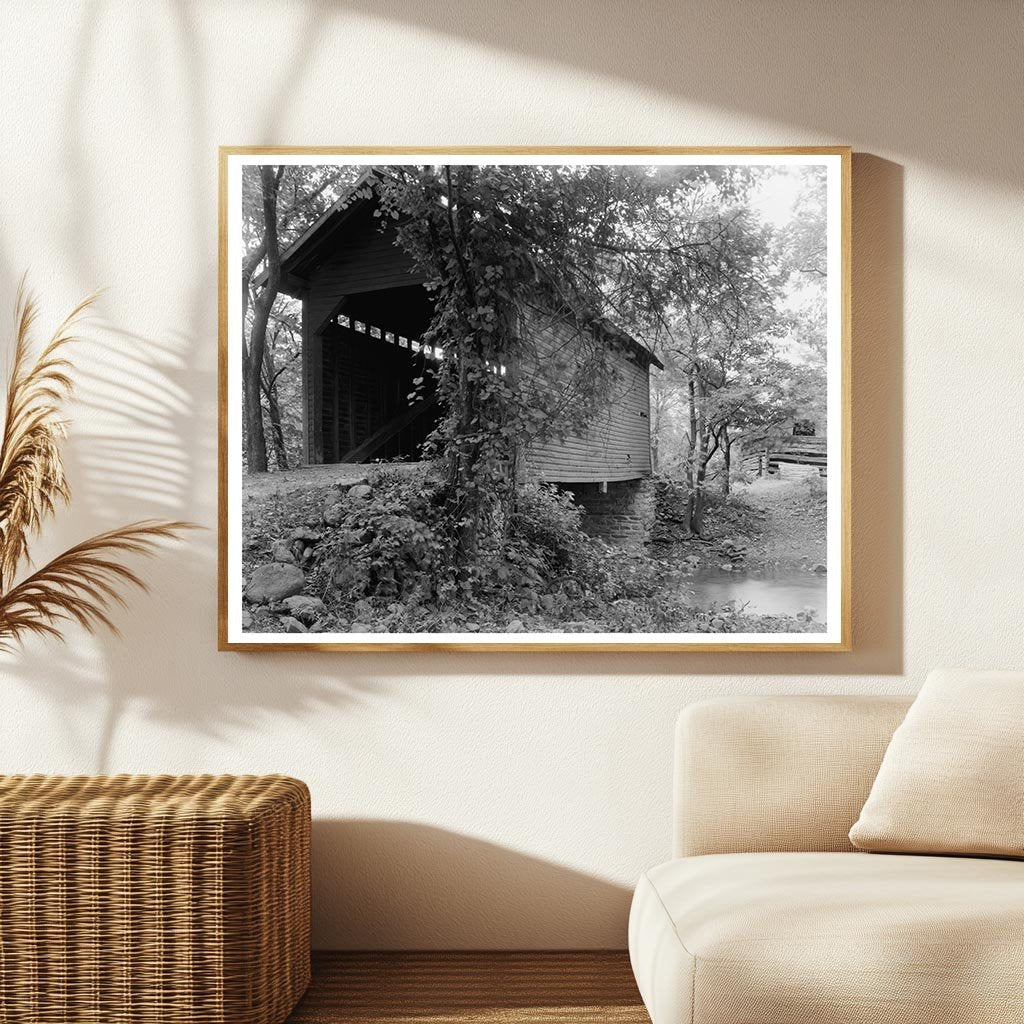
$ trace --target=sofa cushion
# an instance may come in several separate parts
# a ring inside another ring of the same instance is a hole
[[[676,733],[675,782],[675,819],[673,857],[718,853],[810,851],[853,852],[849,833],[867,798],[892,735],[905,716],[912,699],[871,696],[780,695],[776,696],[735,696],[691,704],[679,716]]]
[[[913,856],[870,856],[858,853],[756,853],[701,856],[670,861],[642,876],[630,915],[630,954],[638,985],[654,1024],[1017,1024],[1024,1019],[1024,864],[1013,861]]]
[[[869,851],[1009,856],[1024,857],[1024,673],[939,671],[931,673],[888,747],[867,800],[849,835],[855,846]]]

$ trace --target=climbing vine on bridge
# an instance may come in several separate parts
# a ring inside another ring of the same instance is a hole
[[[442,350],[438,391],[448,411],[435,439],[446,457],[446,485],[465,561],[474,563],[482,548],[501,546],[516,499],[517,463],[526,444],[582,431],[611,399],[615,366],[605,325],[609,320],[630,327],[641,308],[656,312],[665,259],[700,272],[717,256],[707,238],[669,239],[660,221],[676,212],[659,198],[681,182],[647,174],[646,169],[597,165],[425,165],[387,168],[366,186],[380,195],[379,215],[396,221],[399,241],[426,275],[435,299],[435,316],[423,341]],[[540,340],[553,330],[558,333],[564,358],[556,360]]]

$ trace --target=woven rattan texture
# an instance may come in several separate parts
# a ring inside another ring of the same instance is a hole
[[[0,778],[0,1023],[22,1024],[281,1024],[308,985],[310,972],[309,793],[303,783],[281,776],[149,776],[77,777],[11,776]]]

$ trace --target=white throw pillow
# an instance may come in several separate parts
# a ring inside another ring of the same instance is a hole
[[[945,671],[932,672],[889,744],[868,798],[849,838],[857,848],[877,852],[1024,857],[1024,673]]]

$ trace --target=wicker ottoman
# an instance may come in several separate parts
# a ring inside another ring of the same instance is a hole
[[[306,988],[310,977],[310,798],[305,784],[283,776],[78,777],[0,776],[0,1020],[9,1024],[281,1024]]]

